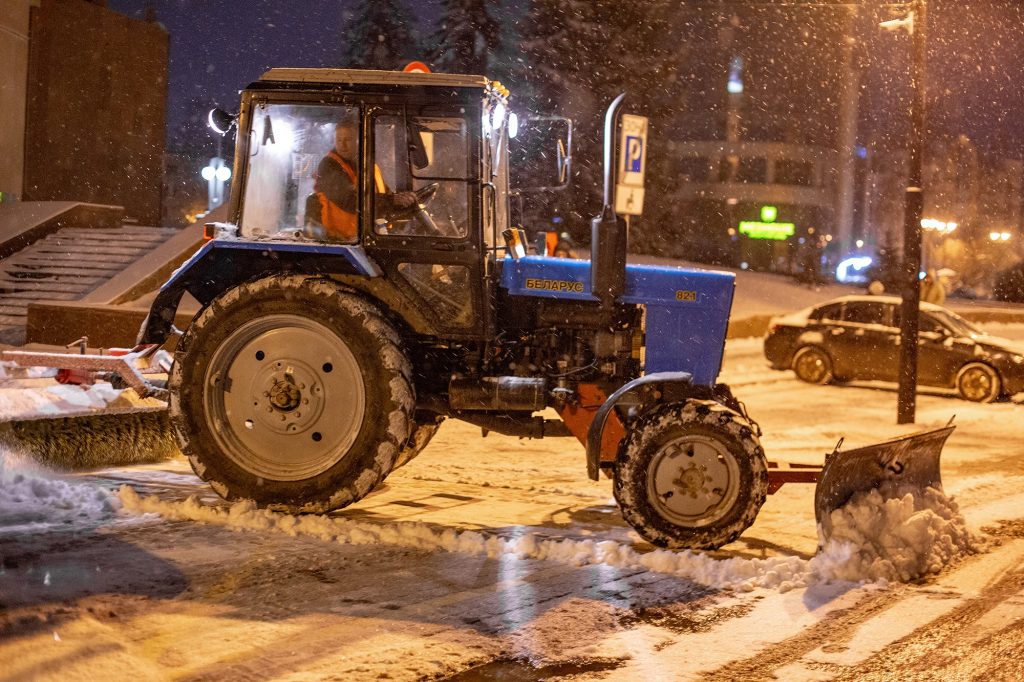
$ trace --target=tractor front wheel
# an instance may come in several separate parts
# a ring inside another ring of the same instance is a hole
[[[723,405],[711,401],[690,400],[655,407],[630,425],[616,462],[614,492],[625,519],[640,535],[656,546],[674,549],[715,549],[733,541],[752,524],[766,498],[768,482],[765,456],[753,428],[745,418]]]
[[[323,512],[351,504],[375,488],[388,475],[411,434],[414,399],[409,362],[399,346],[397,333],[373,305],[329,280],[286,276],[245,283],[221,295],[201,312],[179,343],[169,381],[171,422],[195,472],[227,500],[251,499],[261,506],[292,512]]]

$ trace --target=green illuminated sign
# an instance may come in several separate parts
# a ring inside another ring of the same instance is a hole
[[[759,221],[741,221],[739,224],[739,232],[746,235],[751,238],[756,239],[784,240],[791,236],[795,233],[795,224],[791,223],[757,222]]]
[[[777,207],[770,205],[761,206],[760,213],[761,221],[740,221],[739,226],[739,232],[753,239],[784,240],[795,234],[795,223],[777,223],[778,211]]]

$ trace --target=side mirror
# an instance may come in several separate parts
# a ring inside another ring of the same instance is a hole
[[[231,128],[237,125],[238,114],[232,114],[220,108],[215,108],[210,110],[208,117],[208,126],[215,132],[223,136],[227,134]]]
[[[521,192],[535,192],[565,189],[569,183],[571,164],[572,120],[562,117],[529,117],[524,120],[520,119],[515,137],[509,140],[510,165],[510,184],[512,188]]]

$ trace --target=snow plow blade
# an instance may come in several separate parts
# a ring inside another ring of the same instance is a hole
[[[874,489],[889,481],[923,491],[929,487],[941,490],[940,458],[943,446],[956,426],[948,425],[939,429],[929,430],[844,452],[837,449],[828,455],[820,473],[815,493],[815,515],[824,540],[831,535],[832,526],[831,513],[848,502],[855,493]]]

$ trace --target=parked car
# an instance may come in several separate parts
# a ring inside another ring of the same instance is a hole
[[[765,354],[773,369],[792,370],[804,381],[822,384],[852,380],[898,381],[901,299],[890,296],[846,296],[813,306],[792,314],[772,319],[764,344]],[[989,335],[946,308],[931,303],[920,303],[918,381],[920,385],[954,388],[967,400],[989,402],[1024,390],[1024,344]]]

